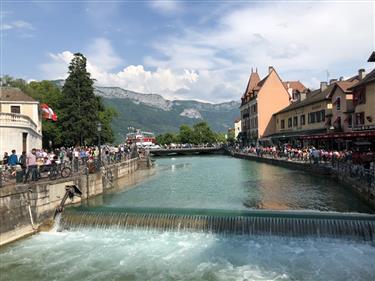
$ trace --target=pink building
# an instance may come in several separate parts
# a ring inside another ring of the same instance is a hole
[[[240,109],[241,113],[241,120],[242,128],[241,137],[243,144],[250,144],[254,145],[267,136],[273,134],[275,131],[275,121],[273,117],[274,113],[279,111],[289,105],[305,88],[299,81],[295,81],[283,82],[273,67],[269,66],[269,70],[268,75],[261,80],[257,72],[252,71],[244,94],[241,99],[241,105]]]

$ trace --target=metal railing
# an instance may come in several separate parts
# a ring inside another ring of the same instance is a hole
[[[86,174],[99,172],[103,168],[106,177],[112,178],[109,171],[112,164],[130,162],[137,158],[130,159],[128,154],[120,154],[118,155],[114,154],[108,155],[103,155],[101,162],[98,158],[92,160],[82,159],[65,160],[62,164],[48,165],[40,165],[35,167],[36,170],[32,170],[35,168],[24,169],[1,165],[0,168],[0,187],[3,187],[7,185],[12,185],[47,179],[50,180],[54,180],[62,178],[67,178]]]

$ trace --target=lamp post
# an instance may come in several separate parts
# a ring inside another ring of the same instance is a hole
[[[100,168],[102,163],[101,152],[101,136],[102,126],[101,122],[98,122],[97,125],[98,137],[98,141],[99,157],[99,162]]]

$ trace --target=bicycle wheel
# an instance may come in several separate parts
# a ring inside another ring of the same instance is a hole
[[[72,170],[68,167],[64,167],[61,171],[61,176],[62,178],[66,178],[70,176],[71,176],[72,172]]]

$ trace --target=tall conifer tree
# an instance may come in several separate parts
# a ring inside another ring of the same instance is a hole
[[[66,145],[89,145],[94,144],[97,136],[97,124],[99,120],[99,112],[100,100],[96,98],[94,94],[93,81],[86,69],[87,60],[81,53],[75,53],[69,67],[69,75],[65,82],[62,91],[63,97],[62,101],[61,120],[64,141]]]

